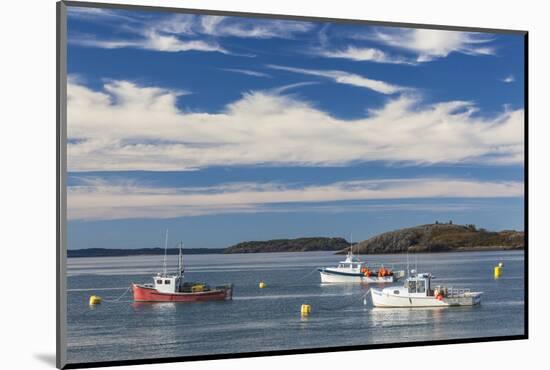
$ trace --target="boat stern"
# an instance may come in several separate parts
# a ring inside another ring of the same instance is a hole
[[[233,290],[233,284],[228,284],[218,287],[215,288],[218,289],[225,291],[224,292],[224,300],[232,300]]]
[[[477,305],[481,304],[481,299],[483,292],[472,292],[467,295],[471,298],[471,305]]]

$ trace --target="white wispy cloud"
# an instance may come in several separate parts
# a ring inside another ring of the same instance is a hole
[[[194,40],[183,40],[173,35],[163,35],[152,30],[143,33],[143,37],[139,38],[115,39],[105,40],[87,36],[77,36],[69,39],[70,43],[83,46],[111,49],[126,48],[132,48],[168,52],[201,51],[206,52],[218,52],[228,54],[229,52],[217,43],[212,41]]]
[[[142,28],[143,26],[150,28],[163,32],[170,34],[174,34],[183,35],[193,36],[199,34],[196,29],[198,24],[197,16],[190,14],[171,14],[173,15],[165,16],[159,19],[148,20],[145,24],[141,24]]]
[[[350,35],[348,31],[340,32],[334,32],[329,36],[330,23],[326,23],[317,33],[317,37],[319,42],[319,46],[310,49],[306,52],[315,56],[320,56],[330,58],[337,58],[363,62],[369,62],[389,64],[394,64],[417,65],[418,63],[413,59],[399,56],[371,46],[362,46],[350,44]],[[363,35],[352,34],[351,39],[356,38],[363,39]],[[336,43],[332,40],[336,38]]]
[[[348,46],[346,48],[333,50],[327,49],[319,49],[313,52],[318,55],[330,58],[339,58],[357,61],[364,61],[389,64],[398,64],[415,65],[419,63],[403,57],[391,55],[377,48]]]
[[[301,87],[319,84],[319,82],[313,81],[304,81],[306,82],[302,82],[285,85],[274,88],[265,91],[269,94],[279,95],[290,90],[295,89]]]
[[[502,82],[507,83],[511,83],[515,81],[515,77],[512,75],[510,75],[506,77],[501,80]]]
[[[69,79],[68,88],[68,166],[70,171],[151,170],[189,170],[218,165],[283,165],[336,166],[368,161],[405,162],[425,164],[444,163],[509,164],[523,164],[524,146],[524,110],[508,108],[493,116],[476,114],[476,106],[472,102],[452,101],[425,105],[415,97],[401,95],[390,100],[378,109],[371,110],[363,118],[347,120],[335,118],[312,104],[290,95],[280,95],[276,90],[247,92],[239,99],[227,105],[223,111],[215,113],[182,111],[178,107],[178,96],[184,106],[185,98],[180,91],[155,87],[144,87],[128,81],[108,81],[97,91]]]
[[[68,7],[68,13],[69,20],[75,18],[84,21],[88,20],[108,26],[116,27],[118,36],[114,38],[107,38],[91,34],[82,34],[69,32],[68,42],[75,45],[90,47],[110,49],[131,48],[168,52],[175,52],[196,51],[229,53],[214,40],[204,40],[199,38],[189,29],[194,16],[186,15],[175,15],[158,20],[145,16],[139,16],[139,13],[130,13],[118,10],[80,7]]]
[[[268,65],[269,68],[307,75],[311,75],[330,79],[337,83],[351,85],[369,89],[384,94],[393,94],[407,91],[411,92],[413,89],[392,84],[383,81],[367,78],[363,76],[339,70],[320,70],[299,68],[276,65]]]
[[[353,37],[360,39],[373,40],[389,46],[415,53],[417,63],[426,62],[445,57],[454,52],[470,55],[494,55],[495,51],[494,47],[487,45],[494,39],[485,34],[470,32],[465,32],[445,30],[411,29],[398,28],[396,29],[385,28],[378,30],[372,34],[357,34]]]
[[[434,198],[486,198],[523,197],[523,182],[503,182],[440,178],[388,179],[335,182],[330,184],[301,186],[276,183],[236,183],[224,184],[208,187],[159,188],[142,186],[131,182],[109,182],[99,178],[86,180],[83,185],[68,187],[68,216],[70,220],[93,220],[139,218],[167,218],[229,213],[245,213],[277,211],[277,205],[295,205],[282,209],[286,212],[301,210],[314,209],[320,205],[340,201],[351,201]]]
[[[68,16],[72,19],[91,20],[95,22],[100,21],[105,21],[109,22],[114,20],[115,21],[136,22],[140,18],[136,18],[137,14],[134,14],[134,17],[127,16],[119,11],[109,9],[101,8],[86,7],[70,6],[68,9]]]
[[[293,38],[295,35],[307,32],[313,29],[316,26],[310,22],[302,22],[286,20],[261,20],[249,18],[216,16],[200,16],[199,23],[196,28],[197,32],[213,36],[222,37],[256,38],[260,39],[281,38]]]
[[[230,72],[242,74],[257,77],[261,77],[268,78],[272,77],[272,76],[266,73],[247,69],[227,68],[221,68],[221,70],[222,70]]]
[[[69,18],[77,18],[81,20],[91,20],[116,27],[119,32],[123,31],[124,36],[118,36],[114,38],[99,37],[95,35],[81,35],[69,33],[69,42],[76,45],[91,47],[111,49],[120,48],[135,48],[166,52],[181,52],[190,51],[219,52],[232,55],[251,56],[251,54],[246,54],[230,52],[219,44],[218,39],[228,37],[267,39],[274,38],[292,38],[298,34],[307,32],[314,27],[314,23],[279,20],[262,20],[246,18],[215,16],[180,14],[158,17],[141,17],[121,11],[101,9],[70,7],[69,12]]]

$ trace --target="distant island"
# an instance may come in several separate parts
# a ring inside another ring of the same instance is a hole
[[[309,238],[285,239],[280,239],[264,241],[251,241],[239,243],[224,250],[224,253],[229,254],[233,253],[286,252],[297,252],[320,251],[337,251],[350,246],[349,242],[343,238],[311,237]]]
[[[349,246],[349,242],[343,238],[314,237],[308,238],[286,239],[280,239],[264,241],[252,241],[244,242],[225,248],[183,248],[183,254],[228,254],[239,253],[294,252],[321,251],[338,251]],[[164,249],[158,248],[122,249],[96,248],[89,248],[85,249],[80,249],[68,250],[68,257],[107,257],[124,256],[147,255],[164,255]],[[176,248],[168,248],[166,254],[173,255],[177,255],[180,251]]]
[[[374,254],[436,252],[472,251],[489,250],[502,250],[523,249],[525,244],[525,237],[524,232],[511,230],[496,232],[488,231],[482,228],[477,229],[475,225],[455,225],[451,223],[434,223],[392,231],[377,235],[359,243],[354,248],[354,254]],[[349,250],[349,246],[338,253],[343,254]]]
[[[434,223],[396,230],[380,234],[358,243],[354,243],[354,254],[381,254],[402,253],[470,251],[523,249],[525,244],[525,236],[523,231],[506,230],[498,232],[488,231],[482,228],[478,228],[474,225],[457,225],[450,223]],[[325,251],[334,251],[341,255],[348,252],[350,244],[345,238],[313,237],[290,239],[278,239],[263,241],[252,241],[242,242],[226,248],[184,248],[183,253],[187,255],[194,254],[222,254]],[[164,248],[119,249],[95,248],[68,250],[68,257],[105,257],[147,255],[164,255]],[[167,254],[176,256],[179,252],[178,248],[168,248]]]

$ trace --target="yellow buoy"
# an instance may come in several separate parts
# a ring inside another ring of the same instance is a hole
[[[494,269],[494,278],[497,279],[501,276],[501,267],[499,266],[495,266]]]
[[[102,302],[102,298],[98,296],[94,295],[91,295],[89,299],[89,305],[96,305],[101,303]]]
[[[266,285],[264,281],[260,281],[259,285],[259,289],[260,288],[262,289],[266,287]]]
[[[311,312],[311,306],[308,304],[302,304],[301,307],[301,314],[304,315],[309,315]]]

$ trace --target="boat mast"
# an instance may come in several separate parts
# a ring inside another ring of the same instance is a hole
[[[179,258],[178,262],[179,272],[180,276],[183,275],[183,253],[182,255],[183,242],[180,241],[179,246]]]
[[[168,229],[166,230],[165,239],[164,257],[163,264],[163,271],[165,277],[167,274],[167,266],[166,262],[167,254],[167,247],[168,233]]]
[[[407,248],[406,258],[407,256],[407,278],[411,277],[410,276],[409,261],[409,253]]]
[[[351,232],[350,235],[350,256],[353,256],[353,236]]]

